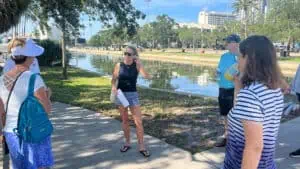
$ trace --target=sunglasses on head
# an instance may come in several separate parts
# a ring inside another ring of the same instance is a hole
[[[133,56],[133,54],[129,52],[124,52],[125,57],[126,56],[130,56],[129,57]]]

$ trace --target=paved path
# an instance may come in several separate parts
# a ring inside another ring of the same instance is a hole
[[[61,169],[182,169],[186,168],[191,169],[215,169],[220,168],[224,157],[224,149],[216,149],[192,155],[188,152],[168,144],[156,138],[146,135],[145,138],[148,148],[152,151],[152,156],[148,159],[143,158],[137,151],[136,144],[135,130],[132,128],[131,135],[133,139],[132,144],[133,148],[128,152],[123,154],[118,151],[123,140],[120,122],[110,118],[102,116],[95,112],[77,107],[59,103],[54,103],[53,110],[52,119],[56,129],[53,135],[53,147],[55,155],[56,164],[54,168]],[[281,125],[276,162],[277,160],[279,169],[300,169],[300,159],[293,159],[287,158],[289,152],[299,147],[300,148],[300,118]],[[2,161],[0,161],[0,166],[3,166]],[[0,152],[0,157],[2,160],[2,155]]]

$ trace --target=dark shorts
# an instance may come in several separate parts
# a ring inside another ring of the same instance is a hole
[[[300,101],[300,93],[296,93],[298,100],[299,103]]]
[[[219,88],[219,96],[218,98],[220,111],[220,115],[225,116],[227,116],[230,110],[232,109],[234,100],[234,88],[230,89],[227,89]]]

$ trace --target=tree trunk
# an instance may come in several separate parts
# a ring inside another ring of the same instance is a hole
[[[184,40],[182,42],[182,53],[185,53],[186,44]]]
[[[193,35],[193,50],[195,53],[195,39],[194,36],[196,35]]]
[[[26,36],[26,26],[27,18],[25,14],[24,19],[24,23],[23,28],[24,36]]]
[[[291,44],[292,37],[290,36],[289,35],[287,47],[287,51],[286,56],[290,56],[290,52]]]
[[[153,39],[152,42],[150,50],[151,52],[154,47],[154,43],[155,43]]]
[[[244,38],[246,39],[248,35],[247,32],[247,20],[245,24],[244,27],[245,25],[244,29],[245,33],[244,31]]]
[[[244,9],[245,15],[244,14],[245,18],[244,21],[245,19],[244,30],[244,34],[245,38],[244,36],[245,40],[248,36],[248,13],[247,9]]]
[[[65,52],[66,53],[65,37],[65,26],[63,23],[62,32],[62,62],[63,74],[63,78],[66,79],[67,79],[67,65],[66,60],[67,62],[66,56]]]
[[[122,52],[122,45],[120,43],[118,47],[120,52],[121,50]]]

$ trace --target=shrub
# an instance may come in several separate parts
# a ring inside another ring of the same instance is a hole
[[[45,49],[45,51],[42,56],[37,57],[39,61],[39,65],[42,66],[51,66],[53,62],[61,61],[62,57],[62,50],[61,45],[53,41],[46,39],[48,40],[42,40],[37,43]]]

